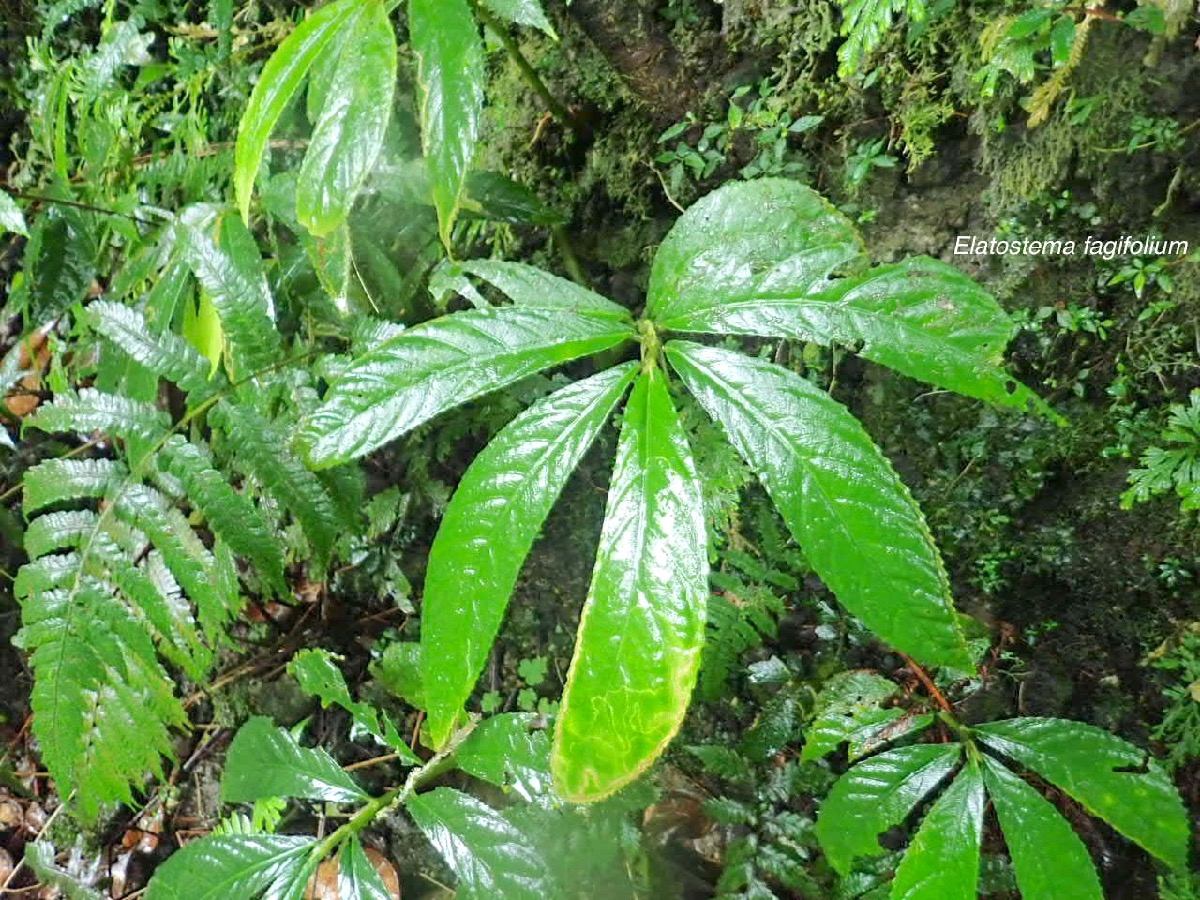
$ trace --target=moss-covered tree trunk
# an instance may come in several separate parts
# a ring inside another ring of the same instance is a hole
[[[646,107],[651,118],[657,123],[666,124],[683,119],[688,111],[694,109],[701,94],[701,81],[686,63],[660,23],[649,10],[630,0],[574,0],[569,9],[572,16],[622,78],[633,93]]]

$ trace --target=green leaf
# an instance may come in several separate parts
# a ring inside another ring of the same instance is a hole
[[[495,172],[472,172],[468,177],[465,196],[462,202],[463,211],[491,221],[512,224],[547,226],[564,225],[568,218],[550,207],[532,190],[519,182]]]
[[[696,679],[704,635],[708,568],[706,525],[698,477],[682,425],[668,395],[665,373],[653,367],[639,377],[626,408],[592,582],[582,617],[556,727],[552,764],[555,787],[560,796],[579,803],[599,800],[639,777],[665,749],[682,722]]]
[[[367,857],[357,836],[347,842],[340,854],[337,896],[338,900],[393,900],[393,896],[384,884],[378,872]]]
[[[271,422],[247,404],[222,401],[214,409],[214,421],[228,432],[235,446],[237,464],[256,477],[271,496],[283,504],[300,525],[313,550],[310,571],[318,575],[324,573],[342,531],[341,517],[328,490],[318,477],[290,450],[287,436]]]
[[[499,787],[512,789],[528,803],[548,793],[550,785],[550,741],[546,731],[535,726],[537,715],[532,713],[506,713],[487,718],[476,727],[455,754],[455,762],[461,770]]]
[[[888,462],[853,415],[812,383],[783,368],[730,351],[677,341],[667,343],[668,358],[680,377],[761,480],[814,569],[842,603],[883,639],[924,663],[973,670],[941,559],[919,508]]]
[[[397,52],[395,36],[383,0],[368,0],[364,10],[340,44],[340,56],[330,85],[326,88],[323,105],[300,170],[297,187],[297,218],[314,235],[325,236],[342,226],[361,186],[379,156],[391,111],[397,71]]]
[[[230,900],[244,898],[255,900],[300,900],[317,862],[308,857],[315,841],[310,837],[261,834],[208,836],[186,844],[156,869],[147,889],[146,900]]]
[[[238,605],[238,591],[235,577],[228,584],[220,575],[219,554],[210,551],[193,531],[185,516],[169,504],[160,492],[144,485],[138,484],[127,487],[116,499],[113,508],[117,518],[141,531],[161,554],[167,566],[180,585],[197,605],[200,622],[212,641],[224,633],[224,625],[232,616]],[[217,549],[224,548],[224,542],[217,541]]]
[[[83,301],[96,277],[96,236],[99,232],[92,218],[77,209],[53,205],[50,210],[42,214],[31,228],[22,258],[21,268],[25,279],[24,287],[12,291],[10,306],[16,306],[12,311],[24,313],[29,326],[38,326],[54,320],[74,304]]]
[[[1001,826],[1012,861],[1013,868],[1023,900],[1103,900],[1103,892],[1086,848],[1076,833],[1055,807],[1033,788],[994,759],[984,756],[984,778]]]
[[[310,124],[314,124],[319,120],[326,105],[326,99],[336,84],[336,74],[343,48],[348,40],[355,32],[360,15],[356,13],[352,18],[343,23],[334,36],[326,43],[309,68],[305,83],[306,116]],[[264,197],[264,204],[269,214],[276,215],[272,207],[271,186],[267,186],[267,193]],[[359,6],[365,6],[366,2],[361,2]],[[291,176],[287,174],[281,175],[286,178]]]
[[[421,660],[422,656],[422,645],[414,642],[397,641],[388,645],[384,651],[383,656],[372,666],[373,672],[390,693],[419,709],[424,710],[426,706]]]
[[[916,716],[899,707],[882,708],[882,704],[899,690],[894,683],[880,676],[864,671],[849,671],[833,676],[822,688],[817,698],[812,721],[805,730],[805,742],[801,757],[801,762],[819,759],[827,755],[844,742],[849,742],[848,756],[852,762],[877,749],[884,744],[927,727],[934,721],[931,715]]]
[[[324,650],[311,649],[302,651],[289,662],[288,671],[297,681],[302,691],[319,699],[323,707],[338,706],[349,713],[356,728],[360,728],[380,743],[391,748],[398,753],[402,761],[411,765],[419,764],[420,760],[407,745],[390,720],[369,704],[353,700],[342,674],[335,664],[332,655]]]
[[[208,291],[200,290],[195,304],[188,300],[185,306],[180,335],[208,362],[208,378],[213,379],[218,374],[224,349],[224,335],[216,308]]]
[[[55,863],[55,849],[48,839],[39,839],[25,845],[24,862],[43,886],[57,889],[56,894],[64,895],[71,900],[105,900],[102,894],[93,888],[89,882],[95,882],[95,870],[83,859],[84,865],[80,866],[74,865],[75,851],[70,856],[67,869]],[[91,869],[92,877],[87,877]]]
[[[253,802],[263,798],[280,797],[347,803],[365,801],[369,797],[324,749],[301,747],[287,730],[278,727],[267,717],[257,716],[250,719],[239,729],[228,750],[220,788],[222,802],[232,803]]]
[[[552,38],[557,38],[557,34],[547,17],[542,7],[540,0],[483,0],[484,4],[499,17],[515,24],[533,27],[541,30]]]
[[[128,473],[124,467],[113,460],[101,459],[48,459],[26,472],[23,481],[23,511],[28,516],[45,508],[66,501],[75,501],[86,498],[101,500],[122,484]]]
[[[462,900],[540,900],[557,895],[550,882],[547,865],[528,839],[496,811],[472,797],[448,788],[438,788],[411,798],[405,807],[458,880],[456,896]]]
[[[288,596],[289,592],[284,576],[284,560],[280,544],[256,507],[243,495],[237,492],[215,468],[204,449],[176,435],[165,442],[160,451],[160,458],[174,477],[178,478],[191,504],[202,513],[212,529],[232,550],[252,563],[267,586],[281,596]]]
[[[85,581],[124,599],[156,641],[162,654],[182,667],[193,679],[203,679],[211,662],[211,653],[200,639],[189,609],[160,550],[146,551],[141,535],[131,535],[111,521],[87,510],[40,517],[29,526],[25,548],[32,557],[43,557],[22,568],[15,581],[16,594],[22,598],[57,589],[76,590]],[[62,550],[80,550],[66,555],[44,556]],[[63,484],[75,484],[68,472]],[[82,490],[74,499],[85,499],[88,495]],[[64,498],[69,492],[70,487],[63,489]],[[138,561],[134,555],[146,557]]]
[[[234,0],[209,0],[209,21],[218,34],[218,51],[219,59],[223,62],[227,62],[232,49],[233,39]]]
[[[235,150],[234,187],[243,220],[248,222],[250,202],[257,173],[271,133],[280,117],[300,87],[309,69],[325,47],[348,21],[362,10],[365,0],[336,0],[316,11],[298,26],[269,59],[253,91],[240,121]]]
[[[452,229],[459,209],[481,129],[485,76],[483,48],[479,30],[467,0],[409,0],[410,43],[418,61],[419,110],[424,151],[429,168],[434,204],[438,213],[439,229],[443,244],[450,246]]]
[[[656,323],[672,328],[697,312],[760,299],[785,291],[791,297],[815,296],[828,286],[830,277],[839,270],[860,268],[866,259],[862,242],[850,221],[814,191],[794,181],[771,178],[725,185],[691,206],[675,224],[655,256],[648,291],[647,313]]]
[[[618,304],[569,280],[559,277],[533,266],[514,262],[483,260],[473,260],[450,265],[452,270],[477,277],[499,290],[519,307],[535,309],[560,310],[628,317],[628,311]]]
[[[321,407],[309,417],[302,430],[311,464],[323,468],[360,457],[452,408],[558,364],[608,349],[636,335],[631,324],[605,316],[566,313],[562,311],[507,307],[455,313],[412,328],[363,355],[338,374]]]
[[[169,422],[167,415],[152,406],[122,397],[103,393],[92,388],[83,388],[76,394],[58,394],[51,403],[40,407],[35,415],[25,420],[25,427],[38,429],[48,433],[73,432],[84,434],[100,432],[112,437],[135,437],[147,440],[159,439],[165,432]]]
[[[0,236],[7,232],[12,232],[22,236],[28,237],[29,233],[26,226],[23,214],[20,208],[8,193],[0,189]]]
[[[898,867],[890,895],[891,900],[976,900],[979,875],[979,854],[982,835],[985,798],[983,779],[977,763],[970,761],[927,813]]]
[[[1186,6],[1168,6],[1173,11],[1171,27],[1168,27],[1168,22],[1163,7],[1149,5],[1143,5],[1128,12],[1123,19],[1125,24],[1135,29],[1157,36],[1165,35],[1171,36],[1179,30],[1177,22],[1186,20],[1188,11]]]
[[[227,215],[217,219],[215,240],[196,225],[182,219],[180,225],[185,242],[187,259],[200,284],[207,290],[217,311],[229,350],[228,358],[232,376],[239,381],[263,370],[278,361],[280,341],[274,322],[274,305],[263,268],[261,255],[254,237],[238,217]]]
[[[74,578],[71,590],[46,590],[22,599],[22,628],[13,643],[31,652],[30,663],[35,675],[31,701],[41,757],[61,789],[77,791],[77,812],[85,823],[95,823],[102,804],[133,801],[130,783],[140,783],[148,772],[162,776],[161,756],[173,753],[169,728],[182,726],[187,719],[174,693],[174,682],[156,659],[154,646],[141,622],[95,578]]]
[[[122,304],[101,300],[90,304],[85,311],[84,320],[92,329],[118,347],[133,360],[146,368],[157,377],[162,377],[178,385],[184,392],[201,394],[200,400],[212,387],[209,377],[211,369],[209,362],[188,342],[169,331],[154,332],[140,313]]]
[[[1052,60],[1056,67],[1065,65],[1069,61],[1076,38],[1076,23],[1074,17],[1069,14],[1063,14],[1055,23],[1051,31],[1050,37]]]
[[[878,839],[881,833],[903,822],[922,799],[940,785],[958,764],[963,749],[959,744],[921,744],[891,750],[870,758],[853,767],[836,782],[821,806],[816,827],[817,835],[832,867],[843,875],[849,874],[855,858],[880,855],[883,851]]]
[[[777,279],[737,298],[730,296],[664,320],[664,327],[682,331],[787,338],[828,344],[839,343],[851,346],[859,355],[936,386],[1004,406],[1037,411],[1055,417],[1043,401],[1009,375],[1003,366],[1003,354],[1014,327],[992,296],[954,267],[933,259],[920,257],[881,267],[813,289],[807,279],[795,286],[787,279]]]
[[[1174,868],[1186,866],[1190,841],[1188,818],[1178,792],[1162,767],[1141,749],[1109,733],[1082,723],[1050,718],[1021,718],[986,724],[975,730],[979,739],[990,748],[1031,769],[1066,792],[1092,814],[1110,823],[1116,830]]]
[[[434,745],[444,744],[488,657],[523,562],[563,487],[636,375],[636,363],[628,363],[569,386],[535,403],[497,434],[467,470],[446,511],[429,555],[421,630],[424,691]]]

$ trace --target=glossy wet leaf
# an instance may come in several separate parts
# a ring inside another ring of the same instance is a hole
[[[306,649],[297,654],[288,664],[288,671],[296,680],[301,690],[319,699],[324,709],[336,705],[350,714],[353,727],[351,734],[352,739],[358,739],[357,731],[361,730],[378,742],[394,750],[405,764],[415,765],[421,763],[390,719],[370,704],[353,700],[341,670],[337,667],[331,654],[324,650]]]
[[[633,380],[637,366],[632,362],[568,386],[534,404],[499,432],[469,467],[447,508],[429,555],[421,629],[424,693],[433,743],[440,745],[449,737],[460,712],[486,662],[522,565],[550,510],[571,475]]]
[[[397,51],[395,35],[383,0],[367,0],[365,7],[339,45],[340,53],[331,84],[324,90],[323,105],[302,164],[297,183],[297,218],[308,230],[319,236],[328,235],[344,223],[361,185],[373,167],[380,152],[391,111],[397,71]]]
[[[340,60],[342,49],[346,42],[357,30],[356,26],[362,14],[361,9],[367,6],[367,0],[360,0],[360,10],[344,22],[312,61],[305,79],[305,104],[306,116],[310,124],[315,124],[319,120],[326,105],[326,99],[335,86],[335,77]],[[271,187],[268,186],[264,204],[268,213],[272,215],[277,215],[270,197]],[[284,177],[289,177],[288,173],[279,173]]]
[[[462,204],[463,211],[492,221],[519,224],[550,226],[566,224],[567,217],[549,206],[533,191],[517,181],[495,172],[473,172],[468,177],[465,197]]]
[[[394,896],[387,888],[375,867],[368,858],[359,839],[353,836],[346,844],[339,857],[339,866],[337,900],[393,900]]]
[[[289,447],[287,434],[252,406],[221,400],[213,411],[212,418],[238,446],[238,466],[256,478],[275,499],[292,515],[300,526],[312,552],[309,569],[314,578],[323,575],[342,531],[342,521],[333,499],[322,481],[305,466]]]
[[[219,373],[223,352],[224,336],[216,309],[208,292],[201,290],[195,304],[189,299],[185,306],[181,330],[181,335],[202,357],[208,364],[206,376],[209,380],[216,380]]]
[[[482,38],[467,0],[410,0],[408,10],[411,46],[418,59],[419,113],[424,151],[429,170],[434,204],[437,210],[442,241],[447,247],[474,157],[481,126],[485,77]]]
[[[103,300],[99,300],[87,305],[82,318],[92,329],[118,347],[131,359],[154,374],[175,383],[186,392],[194,391],[203,394],[210,386],[211,364],[187,341],[167,330],[155,334],[141,313],[125,305]]]
[[[528,26],[540,29],[552,38],[557,36],[542,7],[541,0],[484,0],[484,4],[499,17],[515,24]]]
[[[979,875],[979,855],[982,836],[985,795],[982,775],[976,762],[969,762],[926,813],[898,868],[892,885],[891,900],[976,900]]]
[[[1186,866],[1190,840],[1189,819],[1174,784],[1158,762],[1141,749],[1101,729],[1078,722],[1045,718],[1021,718],[986,724],[975,729],[980,740],[990,748],[1031,769],[1067,793],[1092,814],[1110,823],[1116,830],[1174,868]]]
[[[884,852],[878,840],[883,832],[903,822],[917,805],[949,776],[960,760],[962,749],[959,744],[920,744],[887,751],[871,757],[852,768],[837,781],[821,805],[817,821],[816,832],[831,865],[842,875],[848,874],[855,858],[875,856]]]
[[[454,760],[461,770],[499,787],[513,790],[526,802],[546,794],[550,785],[549,755],[550,751],[549,733],[537,723],[538,715],[531,713],[504,713],[484,719],[458,749]]]
[[[848,743],[847,756],[852,762],[877,751],[883,746],[929,726],[934,718],[931,714],[916,715],[901,707],[884,705],[898,692],[898,685],[870,671],[854,670],[836,674],[827,680],[815,700],[810,723],[804,728],[804,746],[800,757],[802,762],[823,758],[843,743]]]
[[[729,351],[675,340],[667,344],[668,359],[693,394],[758,476],[815,570],[843,604],[885,640],[923,663],[973,669],[949,590],[948,578],[921,511],[886,459],[851,413],[812,383],[779,366]]]
[[[232,900],[236,898],[253,898],[257,900],[301,900],[309,877],[316,865],[307,859],[316,840],[303,836],[263,834],[210,836],[190,842],[174,853],[156,869],[146,892],[146,900]]]
[[[607,349],[635,336],[632,324],[607,316],[577,314],[563,311],[507,307],[459,312],[413,327],[356,359],[337,376],[321,407],[309,417],[302,429],[312,465],[326,467],[361,457],[445,411],[555,365]]]
[[[198,281],[207,292],[217,313],[227,352],[227,363],[235,379],[242,379],[267,368],[278,359],[280,341],[274,322],[274,306],[257,241],[237,216],[227,215],[218,218],[212,228],[202,227],[195,221],[181,221],[180,226],[186,249],[186,257]]]
[[[682,722],[696,679],[704,633],[708,564],[703,504],[692,454],[667,390],[665,373],[654,368],[638,377],[625,412],[590,591],[583,612],[556,727],[552,761],[555,788],[563,798],[579,802],[599,800],[635,779],[662,753]]]
[[[893,265],[882,266],[812,289],[804,278],[795,286],[782,279],[758,286],[755,293],[736,298],[717,295],[707,304],[664,320],[665,327],[683,331],[775,337],[851,346],[859,355],[936,386],[1004,406],[1053,414],[1043,401],[1009,375],[1003,366],[1003,354],[1015,327],[991,295],[958,269],[934,259],[918,257]]]
[[[519,307],[568,310],[628,318],[628,311],[613,301],[575,283],[533,266],[514,262],[487,260],[471,260],[452,265],[455,271],[473,276],[493,286]]]
[[[75,431],[81,433],[100,431],[111,437],[138,438],[149,441],[162,439],[171,421],[166,414],[152,405],[99,391],[93,388],[82,388],[75,394],[64,393],[56,395],[52,402],[39,407],[36,414],[25,420],[25,427],[38,429],[47,433]]]
[[[270,718],[259,716],[250,719],[240,728],[229,747],[221,782],[221,798],[223,802],[251,802],[264,798],[281,797],[351,803],[365,800],[369,797],[324,749],[301,747],[288,731],[275,725]]]
[[[20,208],[8,193],[0,189],[0,237],[6,232],[11,232],[23,236],[28,236],[28,232],[23,214]]]
[[[207,450],[175,434],[165,442],[160,451],[160,458],[165,470],[176,479],[187,495],[192,506],[203,515],[216,535],[228,544],[230,548],[253,564],[266,589],[280,596],[288,596],[289,592],[284,575],[285,561],[280,543],[273,538],[271,530],[258,508],[243,494],[236,491],[225,477],[215,469]]]
[[[302,21],[269,59],[253,91],[240,121],[235,149],[234,188],[243,219],[248,221],[250,201],[257,173],[271,133],[280,117],[299,89],[313,64],[346,23],[360,12],[365,0],[335,0]]]
[[[1086,848],[1071,826],[1058,810],[1035,789],[994,759],[984,756],[984,775],[986,787],[1000,823],[1012,861],[1013,869],[1023,900],[1103,900],[1103,892]]]
[[[475,798],[448,788],[438,788],[411,798],[406,805],[407,810],[457,878],[456,896],[462,900],[544,900],[558,895],[550,880],[547,865],[531,842],[499,813]]]
[[[932,715],[915,716],[900,708],[878,709],[861,708],[824,714],[813,721],[805,730],[805,742],[801,760],[808,761],[822,758],[835,750],[842,743],[848,743],[847,758],[852,762],[888,743],[929,726],[933,720]]]
[[[785,291],[792,297],[814,296],[829,286],[832,274],[861,267],[865,261],[864,247],[852,223],[812,189],[791,180],[769,178],[726,185],[704,197],[680,217],[655,255],[648,292],[647,315],[657,323],[674,329],[690,315],[729,305],[745,304]]]

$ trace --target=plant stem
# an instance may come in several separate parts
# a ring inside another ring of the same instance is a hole
[[[589,281],[575,252],[574,247],[564,226],[555,224],[552,228],[552,236],[555,244],[562,258],[563,265],[572,280],[584,287],[590,287]]]
[[[56,198],[43,195],[25,193],[5,186],[0,187],[12,197],[38,203],[64,206],[101,214],[126,218],[144,225],[151,225],[158,224],[154,221],[129,213],[120,212],[81,202]]]
[[[642,372],[648,372],[657,367],[662,347],[661,338],[652,322],[648,319],[641,319],[637,324],[638,331],[640,338],[642,365]]]
[[[454,734],[444,748],[429,760],[425,765],[411,771],[402,785],[373,799],[366,804],[344,824],[314,846],[308,857],[314,863],[326,857],[340,845],[359,834],[377,817],[406,802],[419,788],[452,767],[453,758],[459,748],[476,727],[479,718],[474,718]]]
[[[954,715],[953,707],[921,666],[914,660],[905,654],[898,654],[904,659],[907,665],[914,673],[941,710],[953,719]]]
[[[581,130],[581,125],[577,117],[551,93],[546,84],[521,50],[517,42],[506,27],[487,9],[475,1],[473,4],[477,18],[494,33],[522,75],[550,112],[561,124],[577,132]]]

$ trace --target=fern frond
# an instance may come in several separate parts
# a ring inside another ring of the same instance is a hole
[[[118,347],[130,358],[156,375],[176,384],[195,399],[202,400],[223,385],[223,379],[209,380],[210,363],[183,338],[169,332],[154,334],[141,314],[126,306],[108,301],[95,301],[84,310],[84,321],[95,331]]]
[[[248,404],[220,400],[213,409],[212,422],[229,433],[228,447],[238,468],[260,481],[267,493],[295,517],[313,549],[314,567],[319,570],[327,565],[339,535],[347,525],[326,485],[289,450],[282,430]],[[153,334],[141,314],[125,306],[107,301],[98,301],[88,306],[84,317],[91,327],[133,360],[186,392],[193,403],[210,398],[228,383],[220,376],[209,379],[210,363],[186,341],[171,333]],[[241,502],[242,512],[258,537],[253,554],[237,544],[245,527],[231,541],[237,551],[264,567],[271,578],[282,566],[282,559],[270,551],[269,529],[259,524],[260,516]],[[206,512],[216,531],[221,534],[220,522]],[[173,443],[169,442],[165,449],[169,457]],[[226,502],[239,503],[226,495]],[[204,499],[193,495],[194,503]]]
[[[49,459],[25,474],[23,504],[26,515],[65,501],[85,498],[101,499],[116,488],[124,479],[127,473],[121,465],[110,459]]]
[[[101,432],[111,436],[155,440],[163,436],[169,426],[168,416],[151,405],[90,388],[83,388],[75,394],[63,394],[56,397],[52,403],[42,406],[34,417],[26,421],[26,427],[34,427],[46,432],[89,434],[93,432]]]
[[[61,588],[18,594],[23,609],[23,626],[14,643],[30,652],[35,678],[32,700],[42,758],[63,791],[77,790],[80,815],[87,821],[95,819],[103,803],[132,801],[130,786],[150,773],[161,774],[161,757],[172,755],[170,729],[183,726],[186,719],[172,680],[158,660],[151,637],[123,600],[106,583],[85,574],[77,555]]]
[[[339,513],[329,492],[320,479],[305,466],[288,448],[286,438],[266,418],[247,406],[221,402],[215,409],[214,421],[228,432],[234,451],[235,463],[261,482],[267,493],[278,500],[295,517],[313,549],[315,569],[322,570],[327,565],[343,526]]]
[[[278,361],[280,340],[274,321],[274,306],[257,242],[237,215],[216,215],[214,227],[205,222],[209,209],[195,208],[185,212],[179,223],[187,260],[200,284],[208,292],[217,311],[225,337],[227,366],[236,379],[244,378],[264,370]]]
[[[211,668],[214,647],[239,602],[233,552],[246,556],[275,589],[283,585],[283,555],[257,509],[215,470],[203,449],[167,431],[167,418],[151,406],[91,390],[58,397],[28,420],[25,426],[54,431],[99,431],[109,438],[146,442],[141,461],[131,465],[117,459],[65,459],[46,461],[25,474],[25,511],[31,518],[24,545],[31,561],[17,574],[15,590],[23,612],[23,627],[16,642],[30,652],[36,680],[32,701],[43,758],[64,793],[76,790],[84,819],[94,819],[104,804],[132,800],[130,786],[161,770],[161,757],[171,755],[170,731],[187,722],[163,659],[199,679]],[[219,539],[210,551],[178,505],[182,493]]]
[[[728,689],[730,680],[744,654],[762,645],[765,639],[776,634],[776,617],[783,612],[783,601],[763,589],[748,589],[744,595],[728,592],[710,595],[707,628],[699,681],[700,696],[709,701],[720,698]],[[741,591],[744,586],[736,579],[729,579],[721,573],[713,573],[714,585]]]
[[[1172,406],[1167,426],[1159,437],[1164,446],[1152,446],[1140,458],[1140,466],[1129,474],[1130,487],[1122,494],[1121,505],[1125,509],[1156,496],[1174,491],[1181,498],[1181,509],[1185,511],[1200,509],[1200,390],[1191,392],[1189,405],[1177,404]]]
[[[847,39],[839,50],[839,76],[847,77],[858,71],[867,56],[877,48],[891,29],[897,16],[906,15],[913,22],[923,21],[927,15],[926,0],[840,0],[844,19],[841,33]]]
[[[224,476],[215,469],[205,450],[176,434],[166,441],[159,454],[170,474],[178,478],[189,500],[204,516],[212,530],[224,540],[235,553],[246,558],[255,566],[268,589],[281,595],[286,595],[287,589],[284,577],[284,558],[278,541],[257,509],[248,498],[234,490]]]
[[[196,605],[201,626],[210,643],[216,642],[223,633],[239,602],[236,585],[220,575],[218,554],[209,551],[199,536],[194,533],[186,517],[159,491],[142,484],[132,484],[125,487],[115,502],[114,512],[118,519],[137,528],[161,554],[164,562],[182,588]]]

